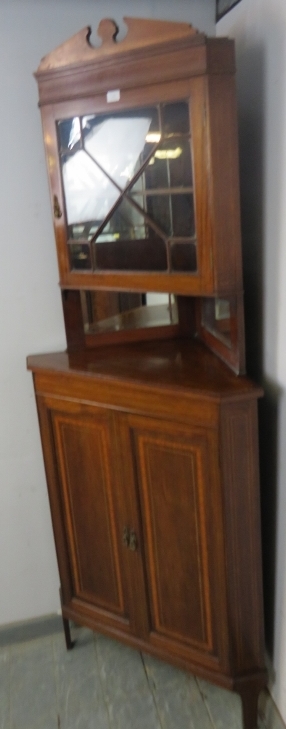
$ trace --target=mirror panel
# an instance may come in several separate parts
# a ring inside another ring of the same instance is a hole
[[[231,312],[230,301],[227,299],[214,298],[214,299],[209,298],[204,300],[202,310],[202,325],[214,336],[230,348],[231,346]]]

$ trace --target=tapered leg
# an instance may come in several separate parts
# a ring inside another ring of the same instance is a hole
[[[62,615],[62,618],[64,630],[66,645],[67,650],[71,650],[74,646],[75,643],[76,642],[72,641],[71,636],[69,620],[65,618]]]
[[[66,617],[65,619],[62,613],[62,618],[64,631],[66,646],[67,650],[71,650],[74,646],[75,641],[72,641],[71,636],[69,620]],[[62,598],[61,587],[59,590],[61,606],[62,608]]]
[[[258,700],[261,689],[261,684],[255,686],[252,682],[250,685],[246,685],[240,686],[237,690],[241,697],[242,702],[243,720],[243,725],[244,729],[257,729],[258,725]]]

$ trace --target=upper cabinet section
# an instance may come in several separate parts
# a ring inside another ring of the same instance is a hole
[[[90,29],[85,29],[43,59],[36,74],[43,123],[61,282],[61,287],[173,292],[179,294],[202,296],[236,295],[241,292],[241,268],[237,141],[233,43],[226,39],[208,39],[187,24],[125,18],[128,29],[126,37],[120,42],[116,42],[117,27],[112,21],[101,21],[98,32],[103,44],[93,48],[89,42]]]

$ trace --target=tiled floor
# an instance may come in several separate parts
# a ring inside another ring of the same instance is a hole
[[[212,686],[170,666],[82,628],[76,628],[76,646],[67,653],[62,633],[56,632],[52,635],[6,646],[0,647],[0,729],[242,729],[241,708],[238,696]],[[282,729],[282,724],[276,712],[265,694],[260,701],[259,729]]]

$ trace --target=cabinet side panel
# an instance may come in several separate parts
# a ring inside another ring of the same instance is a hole
[[[239,176],[237,117],[235,82],[234,75],[214,75],[208,79],[208,110],[210,145],[210,168],[211,182],[210,193],[213,203],[214,237],[215,280],[214,287],[216,291],[238,292],[242,290],[241,246],[240,219]]]
[[[228,593],[228,611],[233,670],[235,674],[264,667],[261,556],[259,480],[257,426],[257,401],[244,401],[240,403],[222,406],[221,413],[221,450],[226,546],[226,562]]]
[[[207,80],[203,77],[192,79],[190,87],[190,106],[192,137],[192,149],[194,173],[194,189],[197,245],[198,273],[200,281],[201,291],[208,291],[212,293],[214,289],[214,248],[214,236],[213,207],[210,162],[210,137],[207,122]]]

